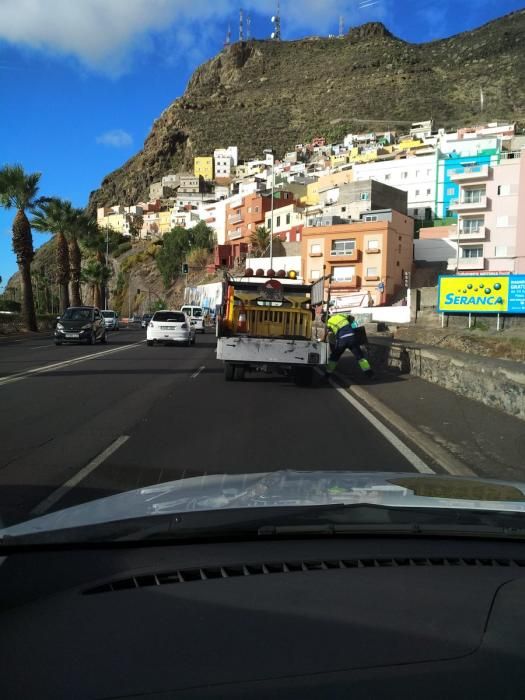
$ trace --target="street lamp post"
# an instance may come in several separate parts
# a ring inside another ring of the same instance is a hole
[[[270,269],[273,269],[273,247],[274,213],[274,191],[275,187],[274,168],[274,157],[273,153],[271,149],[265,149],[264,154],[271,157],[271,208],[270,231]]]
[[[109,227],[106,227],[106,245],[105,262],[106,272],[108,267],[109,245]],[[108,285],[107,280],[104,285],[104,309],[108,308],[107,307]]]

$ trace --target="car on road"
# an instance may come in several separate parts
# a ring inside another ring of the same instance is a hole
[[[57,321],[56,327],[54,333],[55,344],[60,345],[64,343],[75,342],[86,342],[93,345],[98,341],[105,343],[107,342],[107,335],[105,321],[100,310],[92,306],[81,306],[77,307],[69,307]]]
[[[182,313],[186,314],[194,324],[195,330],[205,334],[204,317],[204,309],[200,306],[190,305],[186,305],[180,308]]]
[[[147,327],[147,345],[151,346],[157,343],[183,343],[187,345],[194,345],[196,336],[195,327],[188,316],[180,311],[162,310],[156,312],[153,316]]]
[[[115,331],[119,330],[119,318],[117,313],[113,310],[102,310],[101,313],[104,320],[105,326],[107,330],[115,330]]]
[[[152,318],[152,315],[150,314],[145,314],[142,316],[141,323],[141,327],[143,328],[147,328]]]

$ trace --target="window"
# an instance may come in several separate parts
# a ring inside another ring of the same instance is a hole
[[[408,173],[407,171],[403,171],[402,173],[401,171],[401,179],[404,180],[408,178]]]
[[[388,173],[386,174],[385,175],[385,181],[389,181],[391,179],[391,175],[392,174]]]
[[[418,216],[419,212],[419,209],[417,208],[416,207],[413,211],[414,215],[417,216]]]
[[[461,251],[461,258],[478,258],[483,257],[483,246],[478,247],[462,248]]]
[[[312,280],[316,280],[320,278],[320,270],[311,270],[311,274],[310,277]]]
[[[278,216],[276,218],[276,225],[277,227],[280,226],[280,222],[281,218],[282,217]]]
[[[504,185],[498,185],[497,190],[497,194],[500,195],[506,195],[510,194],[510,185],[506,184]]]
[[[430,195],[431,193],[431,189],[429,188],[427,188],[426,193],[426,195]]]
[[[341,212],[343,212],[341,213],[346,212],[346,207],[341,207]]]
[[[427,169],[426,171],[426,175],[429,176],[431,175],[431,169]]]
[[[332,240],[331,251],[331,255],[350,255],[354,252],[356,243],[354,239],[345,239],[341,240]]]
[[[466,234],[473,233],[479,233],[480,229],[484,226],[484,218],[473,218],[471,219],[463,219],[462,221],[461,232]]]
[[[485,189],[464,189],[463,202],[466,203],[481,203],[482,198],[485,194]]]
[[[377,250],[379,246],[378,244],[378,240],[376,239],[369,239],[367,245],[368,249],[373,250],[371,249]]]
[[[415,191],[415,196],[419,196],[420,195],[420,191],[421,190],[417,189]]]
[[[270,229],[271,227],[271,219],[267,219],[267,228]]]
[[[252,209],[250,206],[247,211],[249,212],[247,213],[252,213]]]
[[[289,225],[291,221],[291,216],[288,212],[288,214],[286,214],[286,224]]]
[[[321,244],[311,244],[310,249],[310,253],[314,255],[317,255],[322,253],[321,248]]]
[[[374,277],[378,276],[377,267],[367,267],[366,270],[366,277]]]
[[[259,212],[259,208],[257,205],[255,208],[255,212],[257,213]]]
[[[419,177],[420,173],[420,171],[418,170],[416,170],[415,173],[416,178]]]
[[[454,195],[455,191],[455,189],[454,187],[450,187],[448,188],[447,189],[447,196]]]
[[[377,215],[365,215],[364,217],[364,221],[377,221],[378,218]]]
[[[509,216],[507,215],[497,216],[496,226],[499,227],[505,227],[509,225]]]
[[[338,282],[349,281],[353,280],[355,273],[355,268],[350,266],[337,266],[332,268],[332,275],[333,281]]]

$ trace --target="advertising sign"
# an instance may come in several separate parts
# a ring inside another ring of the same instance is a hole
[[[438,312],[443,313],[509,313],[516,314],[525,313],[525,275],[456,275],[454,276],[440,276],[438,290]]]

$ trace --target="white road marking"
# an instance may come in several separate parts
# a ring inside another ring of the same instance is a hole
[[[205,368],[205,366],[201,366],[195,373],[191,375],[191,378],[196,378]]]
[[[129,436],[123,435],[118,438],[89,463],[35,507],[31,510],[31,515],[38,516],[43,514],[81,481],[85,478],[112,454],[122,446],[129,438]]]
[[[140,345],[145,341],[140,342],[125,346],[81,356],[68,360],[36,368],[5,377],[0,378],[0,386],[2,386],[20,381],[29,377],[72,365],[111,354],[124,351]]]
[[[32,349],[49,348],[53,347],[53,345],[54,344],[50,343],[49,344],[37,346],[33,346],[28,349]]]
[[[381,422],[355,398],[344,389],[337,384],[334,380],[330,379],[330,383],[337,391],[343,397],[367,420],[373,425],[392,446],[396,448],[409,463],[420,473],[433,474],[436,473],[427,465],[406,445],[388,428]]]

